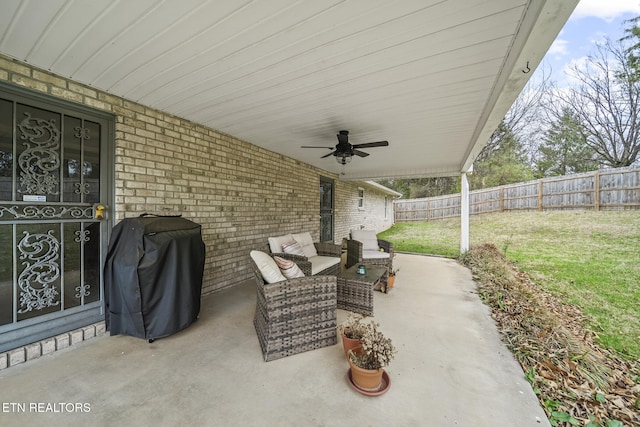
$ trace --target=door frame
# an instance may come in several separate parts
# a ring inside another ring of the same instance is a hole
[[[320,176],[320,186],[319,184],[320,190],[323,186],[323,184],[327,184],[331,186],[331,198],[330,203],[331,205],[329,210],[323,209],[323,203],[322,194],[320,194],[319,206],[320,222],[320,237],[319,235],[320,242],[334,242],[335,226],[334,222],[335,218],[335,180],[322,176]],[[329,225],[331,230],[331,234],[330,239],[326,238],[323,239],[324,235],[323,230],[323,221],[328,215],[329,219]]]
[[[83,306],[66,309],[64,317],[53,313],[38,316],[7,325],[0,326],[0,330],[2,337],[0,341],[0,351],[5,351],[67,332],[104,320],[104,280],[102,274],[107,253],[109,239],[115,216],[115,130],[116,118],[114,114],[99,110],[47,94],[40,93],[24,88],[0,82],[0,94],[7,99],[63,114],[77,114],[98,121],[101,126],[100,166],[101,198],[100,204],[106,205],[106,212],[105,219],[99,222],[101,239],[99,259],[100,259],[100,297],[98,301],[92,302]]]

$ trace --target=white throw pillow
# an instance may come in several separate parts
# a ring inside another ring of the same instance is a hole
[[[263,252],[254,250],[249,253],[251,257],[257,266],[264,280],[268,283],[273,283],[283,281],[287,279],[281,272],[279,268],[273,258],[267,254]]]
[[[377,236],[375,232],[370,230],[351,230],[351,238],[362,243],[363,245],[363,250],[368,250],[377,251],[380,249],[378,245]]]
[[[276,256],[273,257],[282,274],[288,279],[292,279],[300,277],[305,277],[303,271],[299,268],[295,262]]]
[[[318,256],[317,251],[314,244],[311,236],[309,232],[298,234],[293,234],[293,239],[301,246],[305,256],[309,257]]]
[[[305,254],[300,244],[293,240],[290,242],[286,243],[282,245],[282,251],[286,254],[305,256]]]

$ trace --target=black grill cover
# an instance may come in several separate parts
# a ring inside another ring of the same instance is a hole
[[[176,217],[143,217],[124,219],[113,228],[105,268],[105,323],[111,335],[124,334],[150,340],[167,336],[182,330],[196,321],[199,313],[205,254],[205,246],[201,236],[201,226],[184,218]]]

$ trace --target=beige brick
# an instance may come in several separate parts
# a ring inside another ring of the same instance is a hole
[[[88,97],[95,98],[97,97],[97,93],[96,90],[86,87],[86,86],[69,81],[68,84],[68,89],[72,91],[76,92]]]
[[[116,115],[122,116],[122,120],[126,117],[131,118],[135,117],[135,111],[132,110],[128,108],[119,106],[114,106],[112,109],[113,113],[118,114]],[[124,105],[124,100],[123,103]]]
[[[104,322],[100,322],[95,325],[96,335],[96,336],[100,336],[104,335],[106,331],[106,327]]]
[[[6,57],[0,56],[0,69],[6,70],[10,72],[18,73],[23,75],[30,76],[31,74],[31,68],[28,66],[17,62]]]
[[[79,329],[72,331],[69,333],[70,339],[70,345],[78,344],[84,340],[84,336],[83,331],[82,329]]]
[[[135,142],[139,145],[144,145],[146,142],[146,138],[135,135],[134,134],[126,133],[123,138],[127,141]]]
[[[5,369],[8,367],[8,354],[6,353],[0,353],[0,370]]]
[[[84,341],[95,337],[96,335],[95,325],[90,325],[83,328],[82,327]]]
[[[26,346],[25,345],[26,360],[28,361],[33,360],[39,358],[42,354],[42,350],[41,345],[38,341],[37,343],[30,344]]]
[[[11,78],[11,82],[17,85],[36,90],[42,92],[48,92],[48,86],[44,83],[38,81],[18,74],[14,74]]]
[[[61,350],[66,348],[69,347],[70,343],[70,339],[69,334],[65,333],[66,334],[61,334],[55,337],[56,345],[56,351]]]
[[[80,94],[63,88],[55,87],[51,87],[51,94],[70,101],[81,103],[84,97]]]
[[[26,361],[26,356],[24,347],[20,347],[22,348],[15,349],[8,352],[9,366],[14,366],[18,364],[23,363]]]
[[[43,340],[40,342],[42,350],[42,355],[48,355],[54,353],[56,350],[56,342],[55,338],[50,338]]]
[[[57,86],[61,88],[66,88],[67,84],[67,80],[63,78],[47,73],[41,71],[34,68],[32,75],[33,78],[42,82],[50,84],[54,86]]]
[[[139,136],[146,138],[152,139],[156,136],[155,132],[144,129],[136,129],[135,132],[136,135]]]
[[[103,102],[107,104],[111,105],[112,109],[115,108],[120,108],[123,104],[123,99],[119,97],[109,94],[102,92],[98,92],[98,99]]]
[[[95,99],[91,97],[85,97],[84,102],[85,105],[98,109],[108,111],[112,110],[111,109],[111,105],[108,103]]]
[[[136,117],[136,119],[142,122],[153,124],[157,123],[156,122],[156,119],[153,117],[148,116],[144,114],[137,114]]]

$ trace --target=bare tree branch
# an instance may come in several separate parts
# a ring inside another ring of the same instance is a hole
[[[573,110],[583,125],[587,136],[587,144],[594,149],[603,165],[611,167],[623,167],[632,165],[637,161],[640,151],[640,123],[638,123],[638,110],[640,103],[640,85],[634,77],[634,71],[630,67],[628,54],[622,42],[608,41],[597,46],[594,54],[588,58],[583,66],[574,65],[571,70],[571,76],[577,83],[564,91],[556,91],[554,95],[561,100],[557,105],[567,106]]]

